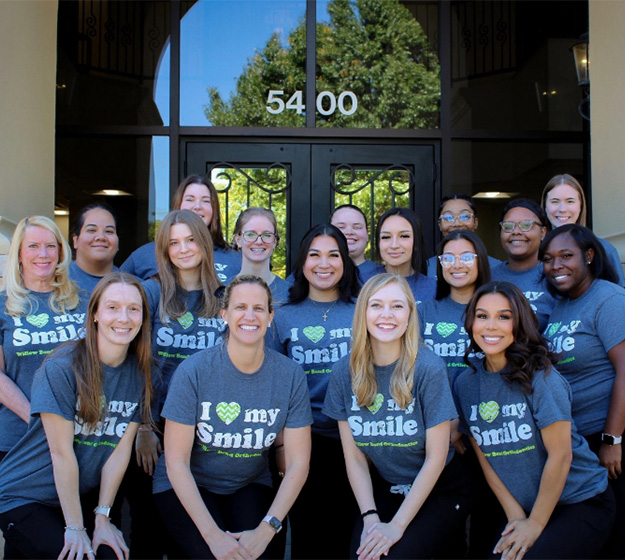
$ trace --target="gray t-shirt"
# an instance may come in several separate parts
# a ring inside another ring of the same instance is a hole
[[[194,353],[212,347],[221,343],[226,326],[221,317],[203,317],[197,316],[202,303],[202,290],[195,290],[186,293],[186,313],[177,319],[170,320],[165,323],[161,320],[159,312],[161,289],[160,283],[153,278],[144,282],[143,286],[149,303],[152,331],[152,353],[161,374],[160,381],[157,385],[158,411],[162,408],[170,381],[174,371],[180,363]]]
[[[333,364],[350,352],[353,315],[355,304],[336,300],[335,304],[317,302],[307,299],[297,304],[288,304],[276,310],[272,329],[267,336],[267,343],[274,349],[290,358],[304,369],[308,384],[314,421],[313,432],[330,437],[338,438],[338,428],[336,422],[326,417],[322,412],[323,404]],[[323,319],[324,312],[327,318]]]
[[[219,494],[229,494],[253,482],[271,485],[267,454],[275,439],[283,428],[297,428],[310,425],[312,421],[305,377],[301,368],[285,357],[266,347],[262,368],[251,374],[239,372],[231,361],[225,344],[194,354],[179,366],[173,377],[162,414],[165,419],[195,427],[195,437],[190,459],[191,471],[198,486]],[[167,476],[164,455],[160,456],[155,473],[153,491],[159,493],[170,489],[171,485]]]
[[[619,254],[616,248],[609,242],[602,238],[598,238],[602,245],[605,251],[610,264],[611,264],[615,271],[617,275],[618,279],[618,285],[625,288],[625,277],[622,264],[620,258]]]
[[[532,380],[533,393],[526,396],[517,384],[508,384],[498,372],[487,372],[480,361],[477,373],[467,371],[460,374],[454,385],[454,392],[460,416],[460,429],[474,438],[490,465],[506,487],[527,513],[531,511],[538,493],[547,454],[540,431],[558,421],[571,422],[572,451],[572,463],[558,504],[574,504],[590,498],[604,491],[607,487],[607,471],[599,465],[598,459],[590,450],[586,441],[577,431],[572,421],[570,388],[562,376],[554,369],[546,376],[542,371],[536,374]]]
[[[553,310],[544,334],[550,341],[554,352],[559,356],[557,367],[571,385],[573,397],[573,417],[580,433],[585,436],[601,432],[607,418],[615,375],[615,370],[607,354],[613,348],[625,339],[625,290],[615,284],[602,280],[595,280],[586,292],[576,299],[561,299]]]
[[[522,291],[529,302],[537,317],[539,322],[539,329],[544,329],[546,325],[552,310],[556,303],[556,298],[548,291],[546,278],[544,276],[542,262],[529,269],[520,271],[510,270],[507,265],[507,262],[502,262],[491,268],[492,281],[506,281],[512,283]]]
[[[470,338],[464,327],[464,316],[467,305],[454,301],[450,295],[440,300],[430,300],[418,306],[419,325],[422,342],[430,348],[445,361],[450,379],[451,384],[460,372],[464,371],[468,366],[464,361],[464,355],[470,344]]]
[[[71,261],[69,268],[69,275],[71,280],[75,281],[81,291],[81,298],[88,300],[91,294],[100,280],[104,277],[102,276],[96,276],[89,273],[80,268],[75,261]],[[113,266],[112,271],[119,271],[117,267]]]
[[[410,287],[417,305],[434,298],[436,293],[436,279],[423,274],[417,274],[415,273],[410,276],[404,277]],[[385,273],[387,269],[382,265],[377,265],[377,268],[360,273],[363,284],[370,278],[378,274]]]
[[[120,267],[122,271],[130,273],[140,279],[145,280],[155,275],[158,271],[155,250],[155,242],[150,242],[135,250]],[[235,250],[226,250],[219,248],[214,248],[213,256],[214,258],[214,266],[221,284],[227,285],[239,272],[241,268],[241,256],[239,252]]]
[[[456,418],[457,414],[454,404],[444,365],[441,359],[425,346],[420,346],[414,369],[413,401],[405,409],[401,409],[390,395],[390,380],[396,364],[375,368],[378,387],[374,403],[368,407],[358,407],[352,388],[348,356],[334,365],[323,411],[328,416],[338,421],[347,421],[357,446],[373,463],[383,478],[391,484],[412,484],[422,467],[426,457],[426,430],[446,421]],[[447,462],[453,455],[453,448],[450,447]]]
[[[52,310],[49,304],[50,293],[33,292],[29,293],[33,303],[32,311],[26,315],[18,317],[10,316],[6,311],[6,293],[0,295],[0,342],[4,355],[5,373],[20,389],[30,401],[31,388],[35,372],[49,353],[63,342],[83,336],[83,328],[87,300],[81,299],[78,307],[71,311],[59,314]],[[8,451],[26,431],[27,424],[7,407],[0,403],[0,451]]]
[[[79,493],[83,494],[97,487],[100,483],[102,468],[120,440],[130,422],[139,422],[141,396],[143,381],[134,356],[130,354],[120,366],[112,367],[103,364],[103,398],[107,404],[106,416],[96,429],[89,431],[77,414],[78,392],[72,366],[72,355],[67,348],[50,357],[37,372],[32,389],[31,418],[26,433],[0,463],[0,513],[4,512],[28,503],[37,502],[56,507],[60,505],[54,480],[51,457],[40,413],[52,413],[74,422],[74,441],[73,446],[79,469]]]

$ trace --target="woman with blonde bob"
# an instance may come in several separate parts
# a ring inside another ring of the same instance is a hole
[[[55,223],[47,217],[33,216],[21,220],[17,226],[10,246],[4,278],[4,288],[0,296],[0,461],[25,432],[30,418],[30,392],[34,374],[46,355],[60,343],[77,337],[84,322],[84,302],[82,306],[76,284],[69,279],[69,265],[71,261],[71,250]]]
[[[128,559],[128,550],[121,532],[109,520],[109,510],[129,461],[133,440],[140,422],[150,423],[151,373],[150,333],[145,295],[138,281],[128,274],[113,272],[104,277],[97,285],[89,301],[84,338],[70,342],[55,350],[44,362],[35,374],[32,390],[32,417],[26,433],[0,463],[0,526],[5,538],[4,558],[64,558],[93,560],[96,554],[100,557]]]
[[[354,528],[352,554],[362,560],[377,559],[384,555],[390,558],[444,558],[455,538],[463,538],[468,506],[463,473],[449,446],[450,421],[457,417],[444,362],[428,348],[420,344],[416,304],[408,283],[399,276],[385,273],[375,276],[365,283],[358,298],[354,315],[352,353],[334,364],[323,412],[338,422],[349,479],[361,512],[361,518]]]

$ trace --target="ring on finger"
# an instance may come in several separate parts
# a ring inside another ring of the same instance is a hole
[[[525,547],[522,547],[521,546],[520,551],[524,553],[528,551],[527,550]]]

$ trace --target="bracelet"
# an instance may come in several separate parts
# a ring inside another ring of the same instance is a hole
[[[99,505],[93,510],[95,515],[100,514],[105,516],[110,519],[109,514],[110,514],[110,510],[112,506],[105,506]]]
[[[368,516],[373,514],[378,515],[378,511],[375,509],[371,509],[361,514],[362,519],[363,519]]]
[[[70,526],[66,526],[65,528],[66,532],[67,530],[74,531],[86,531],[86,528],[84,527],[78,527]]]

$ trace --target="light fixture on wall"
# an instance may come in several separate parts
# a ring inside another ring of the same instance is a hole
[[[579,40],[570,46],[569,50],[573,53],[577,75],[578,85],[582,88],[583,98],[578,107],[580,115],[586,120],[590,120],[590,90],[589,67],[589,48],[588,33],[585,33],[580,36]]]

